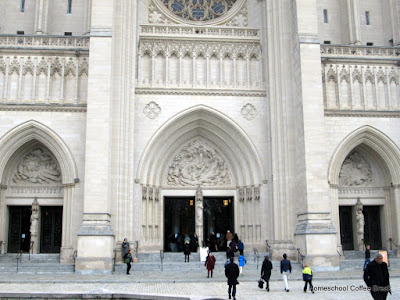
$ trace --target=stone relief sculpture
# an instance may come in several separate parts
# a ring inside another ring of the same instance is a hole
[[[363,212],[363,205],[360,200],[360,198],[357,199],[356,208],[356,217],[357,237],[357,247],[359,251],[363,251],[364,243],[364,228],[365,222]]]
[[[339,182],[341,186],[371,186],[372,182],[372,171],[370,166],[358,152],[354,152],[348,156],[345,160],[342,166],[339,176]]]
[[[256,116],[258,112],[257,111],[257,110],[252,104],[248,103],[246,105],[245,104],[241,110],[241,115],[247,120],[253,120]]]
[[[169,166],[167,181],[167,185],[178,186],[196,186],[200,185],[205,186],[224,186],[231,185],[231,177],[226,163],[220,154],[216,150],[211,148],[206,142],[200,139],[196,139],[183,148],[173,159],[172,163]]]
[[[159,105],[153,101],[149,103],[148,103],[145,107],[143,111],[146,115],[148,118],[153,119],[157,118],[160,113],[161,113],[161,109]]]
[[[12,179],[14,183],[31,184],[48,184],[61,183],[62,179],[58,164],[53,158],[48,151],[41,148],[36,148],[27,155],[26,155],[22,161],[18,164],[17,169]]]

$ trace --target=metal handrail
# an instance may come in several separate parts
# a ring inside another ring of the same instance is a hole
[[[113,251],[114,255],[113,260],[113,272],[115,272],[116,266],[116,262],[117,250],[114,249]]]
[[[76,267],[75,269],[77,254],[77,250],[75,250],[72,257],[73,257],[74,265],[74,272],[75,274]]]
[[[28,254],[29,254],[29,262],[30,260],[31,250],[33,249],[34,241],[30,241],[30,246]]]
[[[264,241],[266,242],[266,251],[269,255],[270,253],[271,247],[268,242],[268,240]]]
[[[161,266],[161,271],[163,271],[163,266],[164,254],[164,250],[160,250],[160,254]]]
[[[257,249],[255,248],[253,248],[254,254],[254,261],[257,262],[257,271],[258,269],[258,264],[260,255]]]
[[[16,257],[17,263],[16,271],[18,274],[19,264],[19,263],[22,264],[22,255],[23,251],[21,250],[17,253]]]
[[[298,263],[300,263],[303,268],[304,266],[303,267],[304,258],[305,256],[301,254],[300,249],[301,248],[297,248],[298,254]],[[300,261],[301,259],[301,263]]]
[[[344,255],[338,251],[340,250],[337,250],[337,253],[339,254],[339,258],[340,257]]]
[[[399,250],[400,246],[395,243],[392,238],[387,239],[389,240],[390,244],[390,249],[392,252],[392,244],[397,248],[398,248]]]

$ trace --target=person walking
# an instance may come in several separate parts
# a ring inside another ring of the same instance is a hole
[[[243,268],[244,266],[247,262],[246,258],[242,255],[240,255],[238,261],[239,261],[239,265],[240,275],[243,276],[244,276],[243,272]]]
[[[272,263],[269,259],[269,256],[265,256],[265,260],[263,262],[261,270],[261,277],[266,283],[266,289],[269,293],[269,282],[273,267]]]
[[[210,273],[211,271],[211,279],[213,276],[213,271],[215,266],[216,260],[215,256],[213,255],[211,251],[208,254],[207,259],[206,257],[205,265],[207,269],[208,274],[207,278],[209,278],[210,277]]]
[[[304,289],[304,293],[308,292],[307,291],[307,286],[309,283],[309,288],[312,293],[314,293],[312,282],[312,277],[313,277],[311,268],[306,264],[303,270],[303,281],[305,281]]]
[[[238,241],[237,248],[239,251],[240,255],[245,255],[243,254],[244,252],[244,246],[243,242],[239,239]]]
[[[289,292],[288,278],[291,273],[292,269],[290,260],[287,259],[287,255],[285,252],[283,255],[283,260],[281,260],[280,265],[280,272],[281,272],[284,283],[286,293],[287,292]]]
[[[225,276],[227,277],[228,291],[228,295],[230,300],[232,295],[233,299],[234,300],[236,300],[236,286],[238,283],[237,279],[239,276],[239,268],[237,264],[235,263],[233,258],[230,258],[230,263],[226,265],[225,270]]]
[[[383,300],[387,298],[388,291],[391,294],[391,289],[390,285],[388,268],[387,263],[383,262],[383,258],[382,254],[378,253],[373,261],[368,264],[364,272],[363,278],[366,284],[370,288],[370,292],[374,300]]]
[[[132,260],[131,250],[127,250],[129,251],[124,255],[124,261],[127,265],[127,269],[126,274],[129,275],[130,275],[130,272]]]
[[[191,247],[192,252],[197,252],[197,251],[199,244],[198,237],[196,233],[194,233],[192,238],[191,241]]]
[[[185,257],[185,262],[187,261],[189,264],[190,253],[191,255],[190,246],[190,241],[185,241],[184,246],[184,250],[183,248]]]
[[[227,230],[226,236],[225,238],[227,243],[227,247],[228,249],[233,238],[233,234],[229,231],[231,230]]]
[[[130,246],[128,240],[127,242],[127,238],[124,238],[124,239],[122,243],[122,255],[123,259],[125,259],[125,255],[127,254],[130,249]]]
[[[366,245],[365,256],[364,266],[363,267],[363,271],[365,271],[366,267],[368,264],[369,263],[371,262],[370,257],[370,245]]]

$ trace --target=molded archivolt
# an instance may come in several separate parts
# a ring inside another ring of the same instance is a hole
[[[61,171],[63,180],[63,184],[74,184],[75,178],[78,178],[77,168],[71,153],[69,149],[62,139],[52,130],[39,122],[32,120],[21,124],[8,132],[0,139],[0,174],[1,182],[5,182],[5,173],[6,167],[12,156],[24,146],[28,143],[35,141],[38,141],[49,149],[58,161]]]
[[[150,185],[161,186],[165,186],[169,164],[171,163],[174,155],[178,153],[182,147],[186,145],[191,141],[198,138],[205,140],[210,146],[214,147],[226,162],[231,173],[232,187],[254,185],[259,185],[264,177],[264,172],[261,166],[261,163],[254,146],[243,130],[235,123],[226,116],[219,112],[207,106],[200,105],[186,110],[173,117],[162,126],[154,135],[151,139],[142,155],[139,165],[138,172],[138,177],[141,183]]]
[[[380,131],[370,126],[365,126],[356,130],[344,139],[340,145],[336,150],[331,160],[328,172],[328,178],[331,185],[339,185],[339,174],[344,161],[350,152],[358,146],[365,148],[367,147],[377,154],[376,158],[379,163],[388,170],[390,178],[386,178],[384,184],[400,184],[400,150],[392,140]]]

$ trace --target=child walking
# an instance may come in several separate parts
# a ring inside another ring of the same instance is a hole
[[[312,272],[311,268],[309,268],[307,264],[305,264],[305,268],[303,270],[303,279],[305,282],[304,289],[304,293],[308,292],[307,291],[307,285],[309,282],[309,288],[312,293],[314,293],[312,282]]]
[[[246,258],[242,255],[240,255],[239,258],[239,266],[240,274],[241,276],[245,275],[243,273],[243,268],[244,266],[247,262]]]

